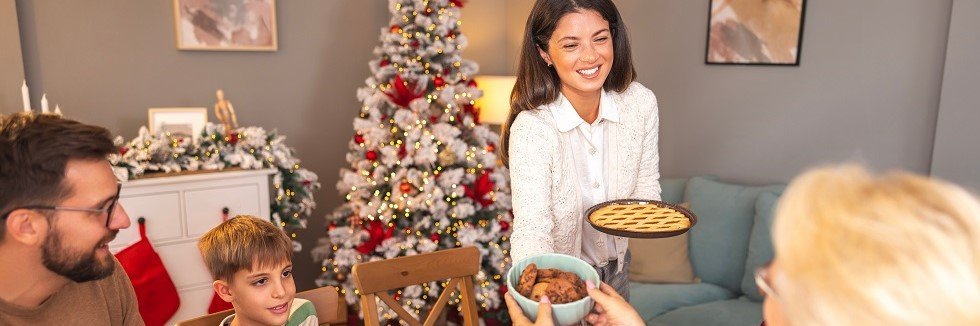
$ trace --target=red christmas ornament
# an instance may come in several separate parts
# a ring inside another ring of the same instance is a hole
[[[456,35],[453,31],[449,31],[446,35],[447,38],[455,38],[456,36]]]
[[[494,152],[496,148],[494,143],[488,143],[487,147],[486,145],[486,150],[489,152]]]
[[[332,230],[336,229],[337,226],[335,222],[331,222],[328,226],[328,230]]]
[[[410,193],[413,188],[412,184],[408,182],[402,182],[399,187],[399,190],[403,193]]]
[[[509,222],[505,221],[500,221],[499,223],[501,230],[501,231],[505,231],[509,230],[510,226]]]
[[[381,61],[380,59],[379,65],[380,67],[384,67],[389,65],[390,63],[391,62],[387,59],[382,59]]]
[[[391,82],[392,88],[385,92],[385,93],[391,101],[394,104],[404,108],[408,108],[409,103],[414,100],[420,98],[425,94],[426,90],[416,86],[418,86],[415,81],[409,82],[404,81],[400,75],[396,75],[394,79]]]
[[[477,82],[473,79],[472,79],[466,84],[471,87],[476,87],[478,86]]]
[[[431,116],[430,117],[430,122],[433,123],[433,124],[438,122],[439,118],[439,116],[435,115]]]
[[[228,143],[232,144],[233,145],[237,144],[237,143],[239,140],[237,133],[233,133],[229,135],[228,135],[227,139]]]
[[[399,148],[398,155],[399,159],[404,159],[407,155],[407,150],[405,145],[403,143]]]
[[[378,155],[377,152],[372,150],[365,153],[365,158],[372,162],[376,160]]]
[[[412,47],[417,49],[420,45],[421,44],[417,41],[413,41],[411,44]]]
[[[480,177],[476,180],[474,184],[467,186],[463,185],[466,196],[479,203],[483,206],[487,206],[493,203],[493,199],[488,194],[494,189],[494,183],[489,178],[489,174],[485,171],[483,171]]]
[[[121,155],[125,155],[128,151],[129,149],[126,147],[120,147],[119,150],[119,154]]]
[[[434,80],[434,85],[438,88],[445,86],[445,80],[441,77],[437,76]]]
[[[395,301],[399,301],[401,297],[401,295],[400,294],[396,292],[393,296],[393,298]]]
[[[357,134],[355,134],[353,138],[354,142],[358,144],[362,144],[364,143],[364,139],[363,135]]]
[[[398,34],[402,33],[402,27],[398,25],[391,25],[390,28],[390,32],[393,33]]]
[[[462,0],[450,0],[450,4],[455,6],[461,8],[463,7],[464,1]]]
[[[431,233],[429,239],[434,242],[439,242],[441,238],[439,234],[435,233]]]

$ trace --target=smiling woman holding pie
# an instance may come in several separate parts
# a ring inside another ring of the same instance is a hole
[[[651,91],[635,81],[636,75],[632,62],[627,30],[615,5],[609,0],[537,0],[526,23],[516,83],[511,100],[511,111],[502,135],[503,159],[510,166],[514,213],[514,229],[511,239],[511,255],[514,261],[537,254],[554,252],[579,257],[595,267],[603,281],[611,285],[624,297],[629,298],[627,271],[630,260],[626,239],[598,232],[586,220],[585,212],[590,206],[611,200],[631,198],[660,200],[658,141],[658,108],[656,98]]]

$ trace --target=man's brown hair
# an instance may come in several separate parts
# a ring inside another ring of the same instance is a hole
[[[292,256],[292,243],[284,231],[278,228],[270,222],[251,215],[239,215],[222,223],[208,232],[199,240],[198,245],[206,265],[214,279],[229,281],[235,273],[241,270],[250,270],[284,262],[291,262]]]
[[[71,195],[72,188],[65,181],[65,170],[69,161],[74,159],[91,160],[103,160],[116,151],[109,131],[104,128],[85,124],[55,115],[26,113],[18,113],[0,117],[0,219],[5,219],[10,212],[18,207],[33,205],[56,205],[61,200]],[[0,240],[3,236],[5,223],[0,223]]]

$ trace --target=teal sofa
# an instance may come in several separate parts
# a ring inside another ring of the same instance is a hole
[[[701,176],[688,179],[661,179],[663,201],[675,203],[689,202],[692,210],[699,218],[698,223],[691,229],[688,246],[689,254],[694,273],[701,282],[690,284],[655,284],[630,282],[630,302],[649,325],[759,325],[762,321],[762,297],[756,288],[753,276],[754,270],[770,261],[773,255],[770,232],[773,209],[785,186],[781,185],[763,186],[745,186],[720,182],[715,177]],[[643,252],[632,252],[635,257]]]

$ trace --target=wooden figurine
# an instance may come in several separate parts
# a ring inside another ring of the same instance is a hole
[[[224,98],[223,90],[217,89],[216,94],[218,101],[214,107],[214,112],[216,117],[224,127],[225,133],[228,133],[237,128],[238,128],[237,119],[232,103]]]

